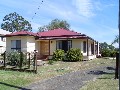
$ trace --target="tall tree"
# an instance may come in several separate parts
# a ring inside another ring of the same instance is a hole
[[[51,21],[48,25],[44,25],[44,26],[38,28],[39,30],[39,32],[50,30],[57,29],[57,28],[61,28],[69,30],[70,29],[70,25],[66,22],[68,21],[55,19]]]
[[[1,28],[4,30],[11,32],[20,31],[24,30],[25,31],[32,31],[32,28],[30,23],[21,16],[15,12],[13,13],[11,13],[5,16],[3,20],[3,23],[1,24]]]
[[[114,50],[116,48],[112,45],[110,45],[105,42],[101,43],[100,44],[100,52],[105,49]]]
[[[117,35],[112,43],[112,44],[117,43],[119,43],[119,35]]]

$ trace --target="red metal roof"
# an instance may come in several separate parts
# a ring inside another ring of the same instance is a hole
[[[88,35],[83,34],[68,30],[62,29],[53,29],[55,30],[50,30],[48,31],[35,33],[27,31],[22,31],[16,32],[9,34],[4,35],[7,37],[12,36],[38,36],[38,39],[44,39],[42,38],[47,39],[49,38],[50,39],[64,38],[80,38],[84,37],[85,38],[86,37],[91,39],[93,38],[86,36]]]
[[[20,32],[16,32],[9,34],[4,35],[7,36],[20,36],[18,35],[22,36],[20,35],[25,36],[27,35],[32,36],[37,36],[37,34],[32,32],[26,31],[18,31]]]
[[[64,36],[75,35],[79,35],[81,34],[73,31],[62,29],[53,29],[55,30],[51,30],[43,32],[38,32],[38,35],[42,37],[43,35],[44,37],[51,36]]]

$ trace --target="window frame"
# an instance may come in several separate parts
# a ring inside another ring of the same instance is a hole
[[[56,43],[56,51],[58,49],[62,49],[63,51],[62,42],[64,40],[57,40]],[[67,42],[67,47],[69,51],[71,47],[72,49],[72,40],[66,40]]]
[[[21,40],[11,40],[11,49],[12,51],[16,50],[17,51],[21,51]],[[15,44],[13,44],[14,41]]]
[[[86,41],[83,41],[83,53],[86,53],[87,49],[86,51],[87,48],[86,43],[87,45]]]

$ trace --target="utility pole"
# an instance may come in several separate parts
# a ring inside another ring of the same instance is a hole
[[[119,34],[119,60],[118,67],[119,79],[119,90],[120,90],[120,0],[119,1],[119,13],[118,20],[119,18],[118,22]]]

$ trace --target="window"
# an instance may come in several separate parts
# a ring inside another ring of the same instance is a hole
[[[86,53],[86,41],[83,41],[83,53]]]
[[[68,51],[71,47],[72,49],[72,41],[70,39],[68,42]]]
[[[91,44],[91,54],[94,54],[94,46],[95,45]]]
[[[1,41],[5,41],[5,38],[3,37],[1,37]]]
[[[56,41],[56,49],[61,49],[65,51],[65,52],[69,50],[71,47],[72,49],[72,41],[70,40],[58,40],[60,41]]]
[[[13,50],[21,51],[21,40],[11,40],[11,50],[12,50],[15,51]]]
[[[62,41],[56,41],[56,49],[62,49]]]

